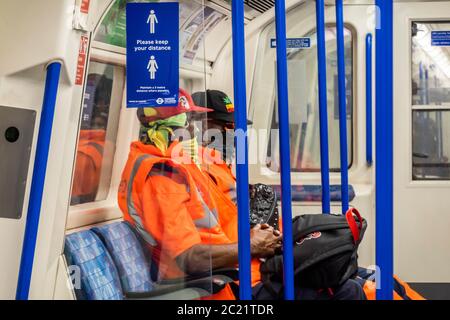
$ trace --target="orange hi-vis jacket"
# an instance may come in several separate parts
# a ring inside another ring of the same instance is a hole
[[[221,191],[235,204],[237,203],[236,180],[232,172],[230,167],[223,161],[222,156],[220,152],[213,149],[206,148],[200,147],[199,151],[201,156],[203,160],[202,165],[202,169],[206,171],[213,180],[219,189]]]
[[[99,184],[103,158],[103,154],[106,134],[105,130],[81,130],[80,133],[79,142],[77,152],[76,165],[72,190],[72,197],[95,196],[97,192]]]
[[[237,207],[229,197],[221,191],[209,174],[207,170],[213,168],[217,169],[212,161],[202,164],[202,169],[193,164],[189,156],[184,154],[179,143],[173,142],[165,153],[152,145],[146,145],[140,142],[133,142],[131,146],[129,157],[123,173],[118,195],[119,205],[124,215],[124,219],[134,225],[139,232],[158,254],[152,256],[159,256],[159,266],[160,278],[167,279],[186,276],[175,261],[178,256],[197,244],[231,244],[237,242]],[[255,259],[252,263],[253,284],[260,282],[259,261]],[[212,297],[216,299],[234,299],[231,289],[228,287]]]
[[[415,291],[405,282],[401,280],[394,274],[394,279],[402,290],[403,294],[399,293],[394,287],[393,296],[394,300],[427,300]],[[364,283],[363,287],[367,300],[376,300],[376,282],[368,280]]]

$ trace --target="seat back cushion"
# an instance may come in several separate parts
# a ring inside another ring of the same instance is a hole
[[[119,300],[123,299],[123,293],[120,282],[118,272],[110,255],[102,242],[96,234],[89,230],[87,230],[67,235],[65,241],[65,255],[70,269],[72,278],[79,274],[80,280],[73,279],[77,299],[84,300]],[[77,269],[72,269],[74,265]]]
[[[119,272],[122,287],[125,292],[148,292],[154,288],[150,270],[150,264],[144,253],[142,246],[136,235],[131,229],[129,225],[125,222],[117,222],[97,227],[92,229],[103,241],[111,255]]]

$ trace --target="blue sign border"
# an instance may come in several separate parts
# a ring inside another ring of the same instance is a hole
[[[152,107],[172,107],[178,105],[179,85],[179,2],[170,2],[168,3],[127,3],[126,9],[127,21],[127,52],[127,108]]]

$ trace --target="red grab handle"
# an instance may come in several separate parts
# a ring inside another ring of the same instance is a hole
[[[363,224],[363,220],[358,210],[354,208],[350,208],[346,213],[346,219],[352,233],[355,244],[360,240],[360,232],[362,228]],[[358,219],[360,224],[360,226],[358,226],[355,220],[355,215]]]

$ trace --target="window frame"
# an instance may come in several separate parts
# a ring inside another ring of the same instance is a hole
[[[111,64],[115,66],[122,67],[124,71],[123,77],[124,81],[122,90],[118,91],[117,94],[122,96],[120,100],[120,107],[118,119],[118,127],[115,145],[114,154],[112,155],[111,178],[108,189],[106,199],[97,201],[70,206],[66,225],[66,231],[88,225],[92,225],[99,222],[119,219],[123,216],[117,205],[117,188],[119,183],[124,159],[118,161],[120,157],[118,150],[121,150],[124,145],[128,145],[130,141],[137,138],[134,128],[138,126],[137,121],[135,121],[135,113],[131,112],[124,107],[126,96],[126,77],[125,73],[126,63],[126,56],[122,54],[103,50],[93,46],[91,49],[86,70],[89,70],[89,66],[92,61]],[[130,130],[124,134],[123,133],[125,123],[132,124]],[[78,146],[78,136],[77,143],[74,153],[74,168],[76,161],[76,153]],[[82,104],[84,100],[85,88],[83,89]],[[81,121],[79,122],[78,135],[80,129]],[[82,109],[80,112],[80,121],[82,116]]]
[[[348,159],[348,166],[347,170],[350,171],[356,163],[355,158],[357,151],[355,144],[356,140],[355,134],[357,129],[357,118],[356,114],[357,110],[356,106],[357,104],[357,84],[358,78],[357,59],[358,33],[355,27],[350,23],[344,23],[344,28],[350,31],[352,38],[352,100],[351,121],[352,127],[350,131],[351,136],[350,139],[351,142],[349,150],[351,155]],[[270,136],[270,129],[272,129],[272,124],[276,106],[276,86],[274,86],[272,96],[273,103],[270,109],[270,115],[268,119],[268,123],[265,128],[269,128],[269,131],[267,139],[268,143],[264,147],[266,158],[268,153]],[[304,169],[293,171],[291,171],[291,176],[303,174],[315,175],[321,172],[321,168],[315,169]],[[267,164],[261,164],[263,171],[272,174],[279,174],[281,171],[273,171]],[[304,37],[309,34],[317,33],[317,27],[310,28],[310,29],[301,36]],[[330,168],[330,174],[337,174],[341,172],[341,168]],[[324,28],[336,28],[336,23],[326,23]],[[262,30],[260,40],[263,44],[268,38],[263,40],[264,35]],[[264,28],[269,28],[273,27],[273,23],[271,23]],[[256,85],[254,81],[252,86]]]
[[[408,31],[409,37],[409,66],[408,70],[409,74],[409,114],[409,123],[410,127],[409,134],[409,177],[411,186],[422,186],[426,185],[431,186],[446,186],[450,185],[450,178],[422,179],[418,179],[414,177],[413,142],[414,118],[413,116],[414,112],[423,112],[430,111],[428,112],[450,111],[450,105],[446,106],[432,105],[428,104],[424,105],[419,105],[413,104],[413,86],[412,88],[413,80],[413,37],[412,32],[413,28],[413,24],[450,24],[450,19],[446,20],[440,19],[415,19],[413,18],[409,20],[409,27]]]

